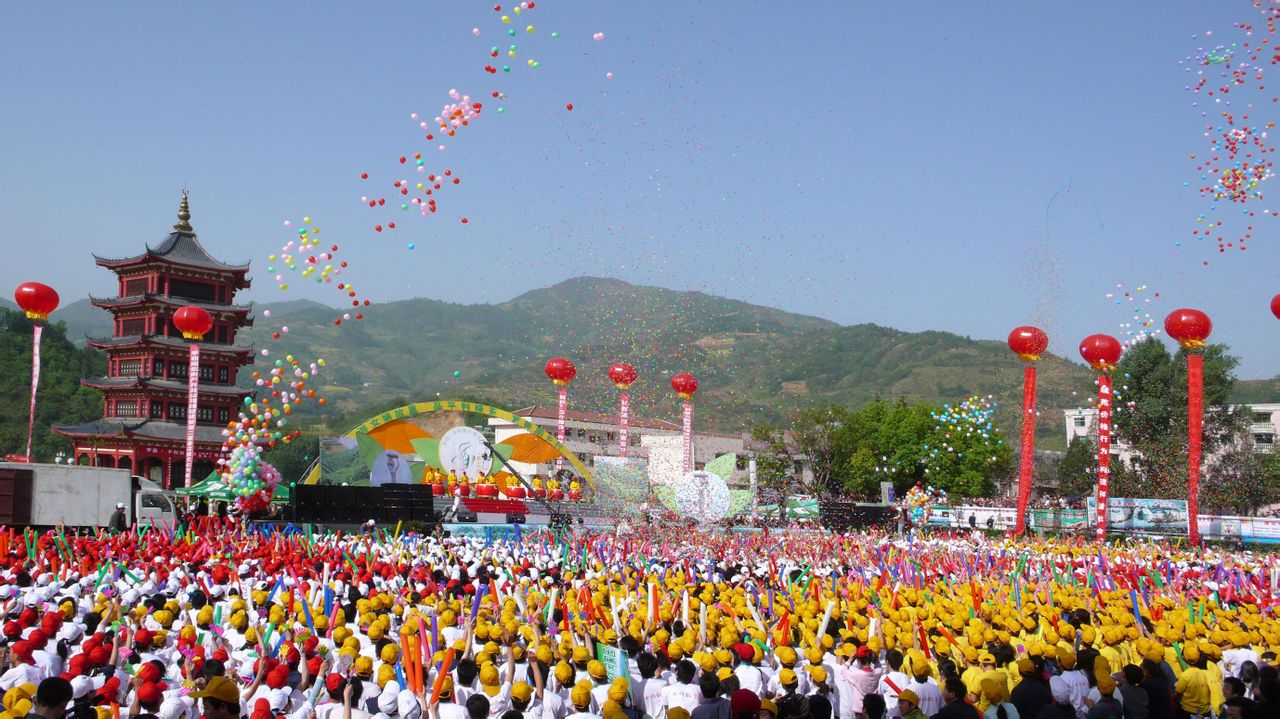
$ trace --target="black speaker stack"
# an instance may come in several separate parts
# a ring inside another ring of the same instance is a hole
[[[330,524],[360,524],[372,519],[381,524],[393,524],[401,521],[410,522],[433,523],[437,521],[433,506],[431,487],[426,485],[396,485],[362,487],[323,485],[298,485],[294,491],[294,522],[304,522]]]

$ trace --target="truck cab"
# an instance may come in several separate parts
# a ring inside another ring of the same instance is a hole
[[[151,480],[135,475],[132,479],[133,498],[132,519],[137,525],[146,526],[149,521],[152,526],[159,526],[173,523],[177,517],[176,496],[172,491],[167,491]]]

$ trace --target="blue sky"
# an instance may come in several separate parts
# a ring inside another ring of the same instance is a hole
[[[719,294],[849,323],[872,322],[908,330],[939,329],[980,338],[1003,338],[1012,326],[1035,321],[1051,334],[1051,351],[1075,358],[1078,339],[1094,331],[1118,332],[1134,307],[1105,300],[1118,283],[1162,293],[1149,307],[1157,322],[1175,306],[1199,306],[1215,319],[1215,336],[1240,354],[1244,378],[1277,375],[1280,327],[1266,307],[1276,291],[1277,220],[1259,218],[1251,249],[1220,255],[1190,238],[1196,216],[1209,207],[1197,194],[1191,153],[1204,151],[1203,124],[1178,61],[1209,41],[1232,40],[1232,23],[1257,18],[1250,2],[914,3],[614,3],[543,0],[508,27],[486,3],[177,3],[8,6],[0,29],[4,108],[0,115],[0,246],[13,261],[0,264],[0,287],[40,278],[71,299],[112,290],[110,274],[93,266],[89,252],[127,256],[164,237],[186,182],[201,240],[223,260],[255,262],[254,301],[308,297],[337,305],[336,290],[296,281],[282,294],[265,271],[266,257],[291,237],[281,221],[310,215],[351,264],[345,276],[376,301],[422,296],[457,302],[493,302],[582,273]],[[436,216],[364,207],[360,196],[387,196],[392,178],[419,178],[395,159],[417,150],[433,168],[450,167],[463,181],[441,193]],[[408,117],[438,113],[452,87],[478,98],[484,113],[440,154]],[[510,63],[510,74],[488,75],[482,67]],[[391,220],[398,229],[376,233],[372,225]]]

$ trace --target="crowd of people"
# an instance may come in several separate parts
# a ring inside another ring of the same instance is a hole
[[[905,539],[879,533],[664,534],[643,527],[628,534],[533,530],[502,540],[374,532],[322,536],[210,525],[198,532],[153,528],[87,536],[0,532],[0,642],[2,719],[143,717],[147,719],[422,719],[921,719],[1141,719],[1280,716],[1279,629],[1273,608],[1280,567],[1273,556],[1141,542],[1099,548],[1082,542],[944,537]]]

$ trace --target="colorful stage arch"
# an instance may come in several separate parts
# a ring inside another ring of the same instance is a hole
[[[434,401],[406,405],[372,417],[351,428],[341,436],[351,438],[366,434],[378,440],[384,447],[391,448],[403,445],[408,448],[414,439],[426,435],[420,428],[405,421],[413,417],[438,412],[469,412],[507,421],[525,430],[529,435],[518,435],[496,444],[513,447],[510,460],[529,463],[540,463],[563,457],[593,492],[595,488],[594,478],[589,468],[551,434],[535,424],[504,409],[478,403],[457,401]],[[304,484],[317,484],[321,478],[320,463],[318,458],[309,469],[303,481]]]

